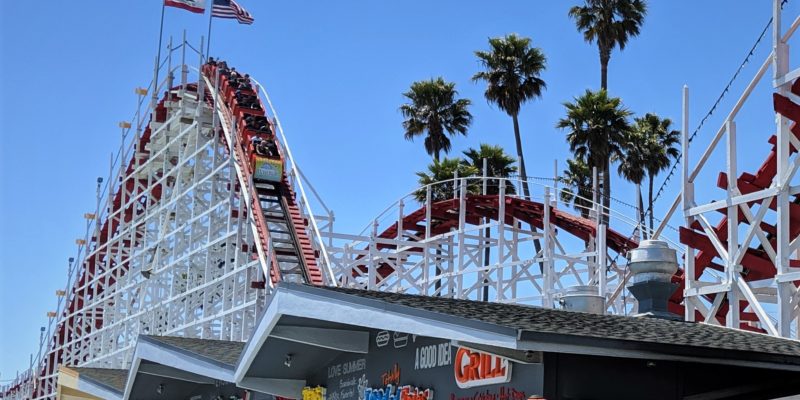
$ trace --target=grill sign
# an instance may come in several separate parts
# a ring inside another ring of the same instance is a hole
[[[490,354],[476,351],[460,347],[457,352],[454,363],[454,372],[457,386],[462,389],[509,382],[511,378],[511,364],[508,359]]]

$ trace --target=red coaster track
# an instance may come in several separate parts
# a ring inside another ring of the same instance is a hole
[[[253,199],[252,206],[256,215],[254,219],[264,252],[270,253],[271,281],[276,283],[291,276],[296,280],[317,285],[323,285],[323,277],[316,260],[317,255],[305,230],[308,221],[301,214],[293,189],[289,183],[285,168],[281,167],[280,178],[271,181],[256,177],[256,162],[260,159],[273,159],[281,165],[285,165],[284,154],[281,148],[272,123],[265,115],[265,109],[247,76],[228,69],[224,62],[203,65],[202,73],[212,84],[219,76],[218,87],[218,96],[223,100],[227,115],[230,119],[226,123],[237,126],[234,148],[238,160],[247,160],[239,164],[247,182],[254,182],[254,186],[247,189]],[[275,153],[271,155],[259,156],[254,140],[276,143]],[[258,121],[263,121],[267,125],[257,126]]]

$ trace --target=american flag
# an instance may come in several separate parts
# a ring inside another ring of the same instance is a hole
[[[235,19],[242,24],[252,24],[254,20],[250,13],[237,4],[235,0],[213,0],[212,16],[222,18]]]

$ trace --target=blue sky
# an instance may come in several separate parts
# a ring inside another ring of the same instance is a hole
[[[513,152],[512,120],[482,99],[483,86],[469,80],[480,67],[472,52],[487,47],[487,38],[514,32],[529,37],[547,55],[546,90],[543,97],[523,107],[520,120],[528,172],[534,176],[553,176],[553,159],[558,159],[562,170],[569,155],[563,132],[553,127],[564,111],[562,103],[590,88],[600,87],[596,46],[586,44],[565,13],[576,1],[504,1],[502,7],[476,0],[411,1],[288,1],[240,0],[257,20],[251,27],[226,20],[215,21],[211,52],[259,79],[271,93],[299,165],[337,215],[337,231],[357,232],[392,201],[416,187],[415,173],[430,162],[420,142],[403,141],[398,106],[404,101],[401,95],[413,81],[439,76],[454,82],[463,97],[472,98],[474,121],[468,136],[453,139],[453,154],[484,142],[501,145]],[[0,272],[0,380],[8,379],[27,365],[29,353],[36,350],[39,327],[46,323],[46,312],[55,307],[55,290],[64,287],[68,257],[75,254],[74,240],[84,232],[83,213],[93,209],[95,178],[108,175],[109,156],[119,145],[118,121],[129,119],[136,103],[134,88],[149,83],[157,44],[160,8],[159,1],[108,2],[86,1],[78,8],[75,2],[0,1]],[[608,89],[635,113],[655,112],[680,124],[681,88],[685,83],[691,87],[691,124],[692,130],[719,94],[771,16],[768,2],[653,0],[641,36],[632,40],[624,52],[612,54]],[[740,169],[747,170],[759,165],[769,149],[766,141],[773,128],[769,81],[759,85],[739,120]],[[728,109],[770,50],[767,36],[721,106],[698,136],[695,159],[718,127]],[[184,28],[193,41],[206,34],[206,17],[168,8],[164,33],[179,38]],[[699,198],[711,199],[723,196],[714,186],[716,172],[724,167],[724,156],[718,151],[711,161],[715,168],[698,179]],[[633,203],[632,188],[615,177],[614,196]],[[657,210],[663,210],[680,187],[675,179]],[[790,1],[785,11],[787,21],[800,13],[800,2]]]

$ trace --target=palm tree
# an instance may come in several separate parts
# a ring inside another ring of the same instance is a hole
[[[561,190],[560,197],[563,202],[569,204],[571,203],[574,209],[579,212],[583,218],[589,218],[592,207],[592,172],[588,165],[581,159],[567,159],[567,169],[563,171],[563,176],[559,178],[560,182],[564,183],[567,187]]]
[[[631,130],[627,135],[622,147],[623,153],[618,166],[618,171],[619,175],[628,181],[636,185],[637,210],[639,221],[639,229],[645,239],[648,237],[647,232],[644,228],[645,220],[641,190],[641,184],[644,179],[646,172],[646,167],[648,163],[650,146],[649,145],[649,138],[639,130]]]
[[[654,179],[659,173],[664,171],[670,167],[672,160],[677,160],[680,156],[680,150],[678,147],[680,143],[680,132],[676,130],[671,129],[671,120],[668,118],[660,119],[656,114],[648,113],[643,117],[635,119],[635,130],[648,139],[647,142],[647,152],[648,154],[645,167],[648,178],[648,202],[649,224],[651,231],[654,226],[654,218],[653,213],[654,199],[653,189]]]
[[[527,175],[523,155],[518,117],[522,103],[540,97],[546,86],[540,75],[546,67],[546,58],[539,48],[531,47],[531,38],[519,37],[515,34],[510,34],[502,38],[489,38],[490,51],[475,51],[485,70],[477,73],[473,76],[473,81],[487,81],[485,97],[489,102],[494,103],[503,111],[512,117],[520,172],[523,180],[523,193],[526,199],[530,199],[530,194],[527,182]]]
[[[424,187],[414,193],[415,198],[422,204],[426,201],[427,193],[426,186],[431,184],[431,201],[434,202],[453,198],[455,193],[455,188],[453,180],[456,171],[458,171],[458,176],[463,177],[474,176],[480,174],[478,169],[466,163],[460,158],[445,158],[441,161],[434,159],[432,164],[429,164],[427,172],[423,171],[417,172],[419,186]],[[480,185],[475,181],[470,181],[467,186],[468,193],[475,194],[480,193]]]
[[[481,144],[479,149],[470,148],[462,153],[468,158],[463,161],[478,170],[482,171],[484,160],[486,160],[486,176],[491,177],[506,178],[515,173],[517,169],[514,158],[507,154],[501,146],[495,146],[487,144]],[[498,179],[497,185],[491,185],[487,183],[485,195],[498,195],[500,191],[500,183]],[[488,301],[489,297],[488,274],[488,269],[483,273],[487,276],[483,279],[483,300]],[[484,257],[483,266],[487,268],[490,264],[491,250],[488,244],[484,249]],[[516,194],[515,187],[510,181],[506,181],[505,194]],[[491,238],[491,230],[488,226],[484,228],[484,234],[487,239]],[[503,216],[498,216],[499,223],[504,223]]]
[[[417,136],[425,134],[424,146],[427,153],[438,161],[440,156],[440,152],[449,153],[451,146],[450,140],[446,134],[453,136],[457,134],[466,135],[472,120],[472,116],[468,110],[471,103],[469,99],[457,99],[458,93],[455,89],[455,83],[445,81],[440,77],[435,79],[413,82],[409,91],[403,94],[411,102],[400,106],[400,111],[405,119],[403,120],[404,135],[407,140],[412,140]]]
[[[618,46],[620,50],[624,50],[629,38],[638,36],[647,11],[647,3],[643,0],[585,0],[584,6],[573,6],[569,11],[569,16],[575,20],[577,29],[583,33],[585,41],[590,43],[596,42],[598,47],[601,67],[601,89],[607,89],[607,69],[612,50]]]
[[[602,221],[607,224],[609,219],[607,213],[611,192],[610,176],[609,169],[611,160],[619,158],[622,153],[622,146],[625,142],[626,134],[630,129],[628,118],[632,113],[623,106],[619,98],[609,97],[606,91],[602,89],[596,92],[586,90],[585,94],[574,99],[573,103],[568,102],[564,103],[568,116],[559,120],[556,127],[568,130],[566,139],[576,159],[584,160],[590,168],[596,167],[603,174],[602,183],[602,203],[604,208]]]
[[[505,152],[501,146],[495,146],[487,144],[481,144],[479,149],[470,148],[462,153],[467,157],[463,162],[477,169],[480,173],[483,168],[483,160],[487,159],[487,177],[507,178],[517,172],[517,167],[514,165],[516,160]],[[496,185],[488,184],[486,194],[489,195],[495,195],[499,194],[499,180]],[[505,194],[515,194],[516,190],[515,186],[507,180]]]

